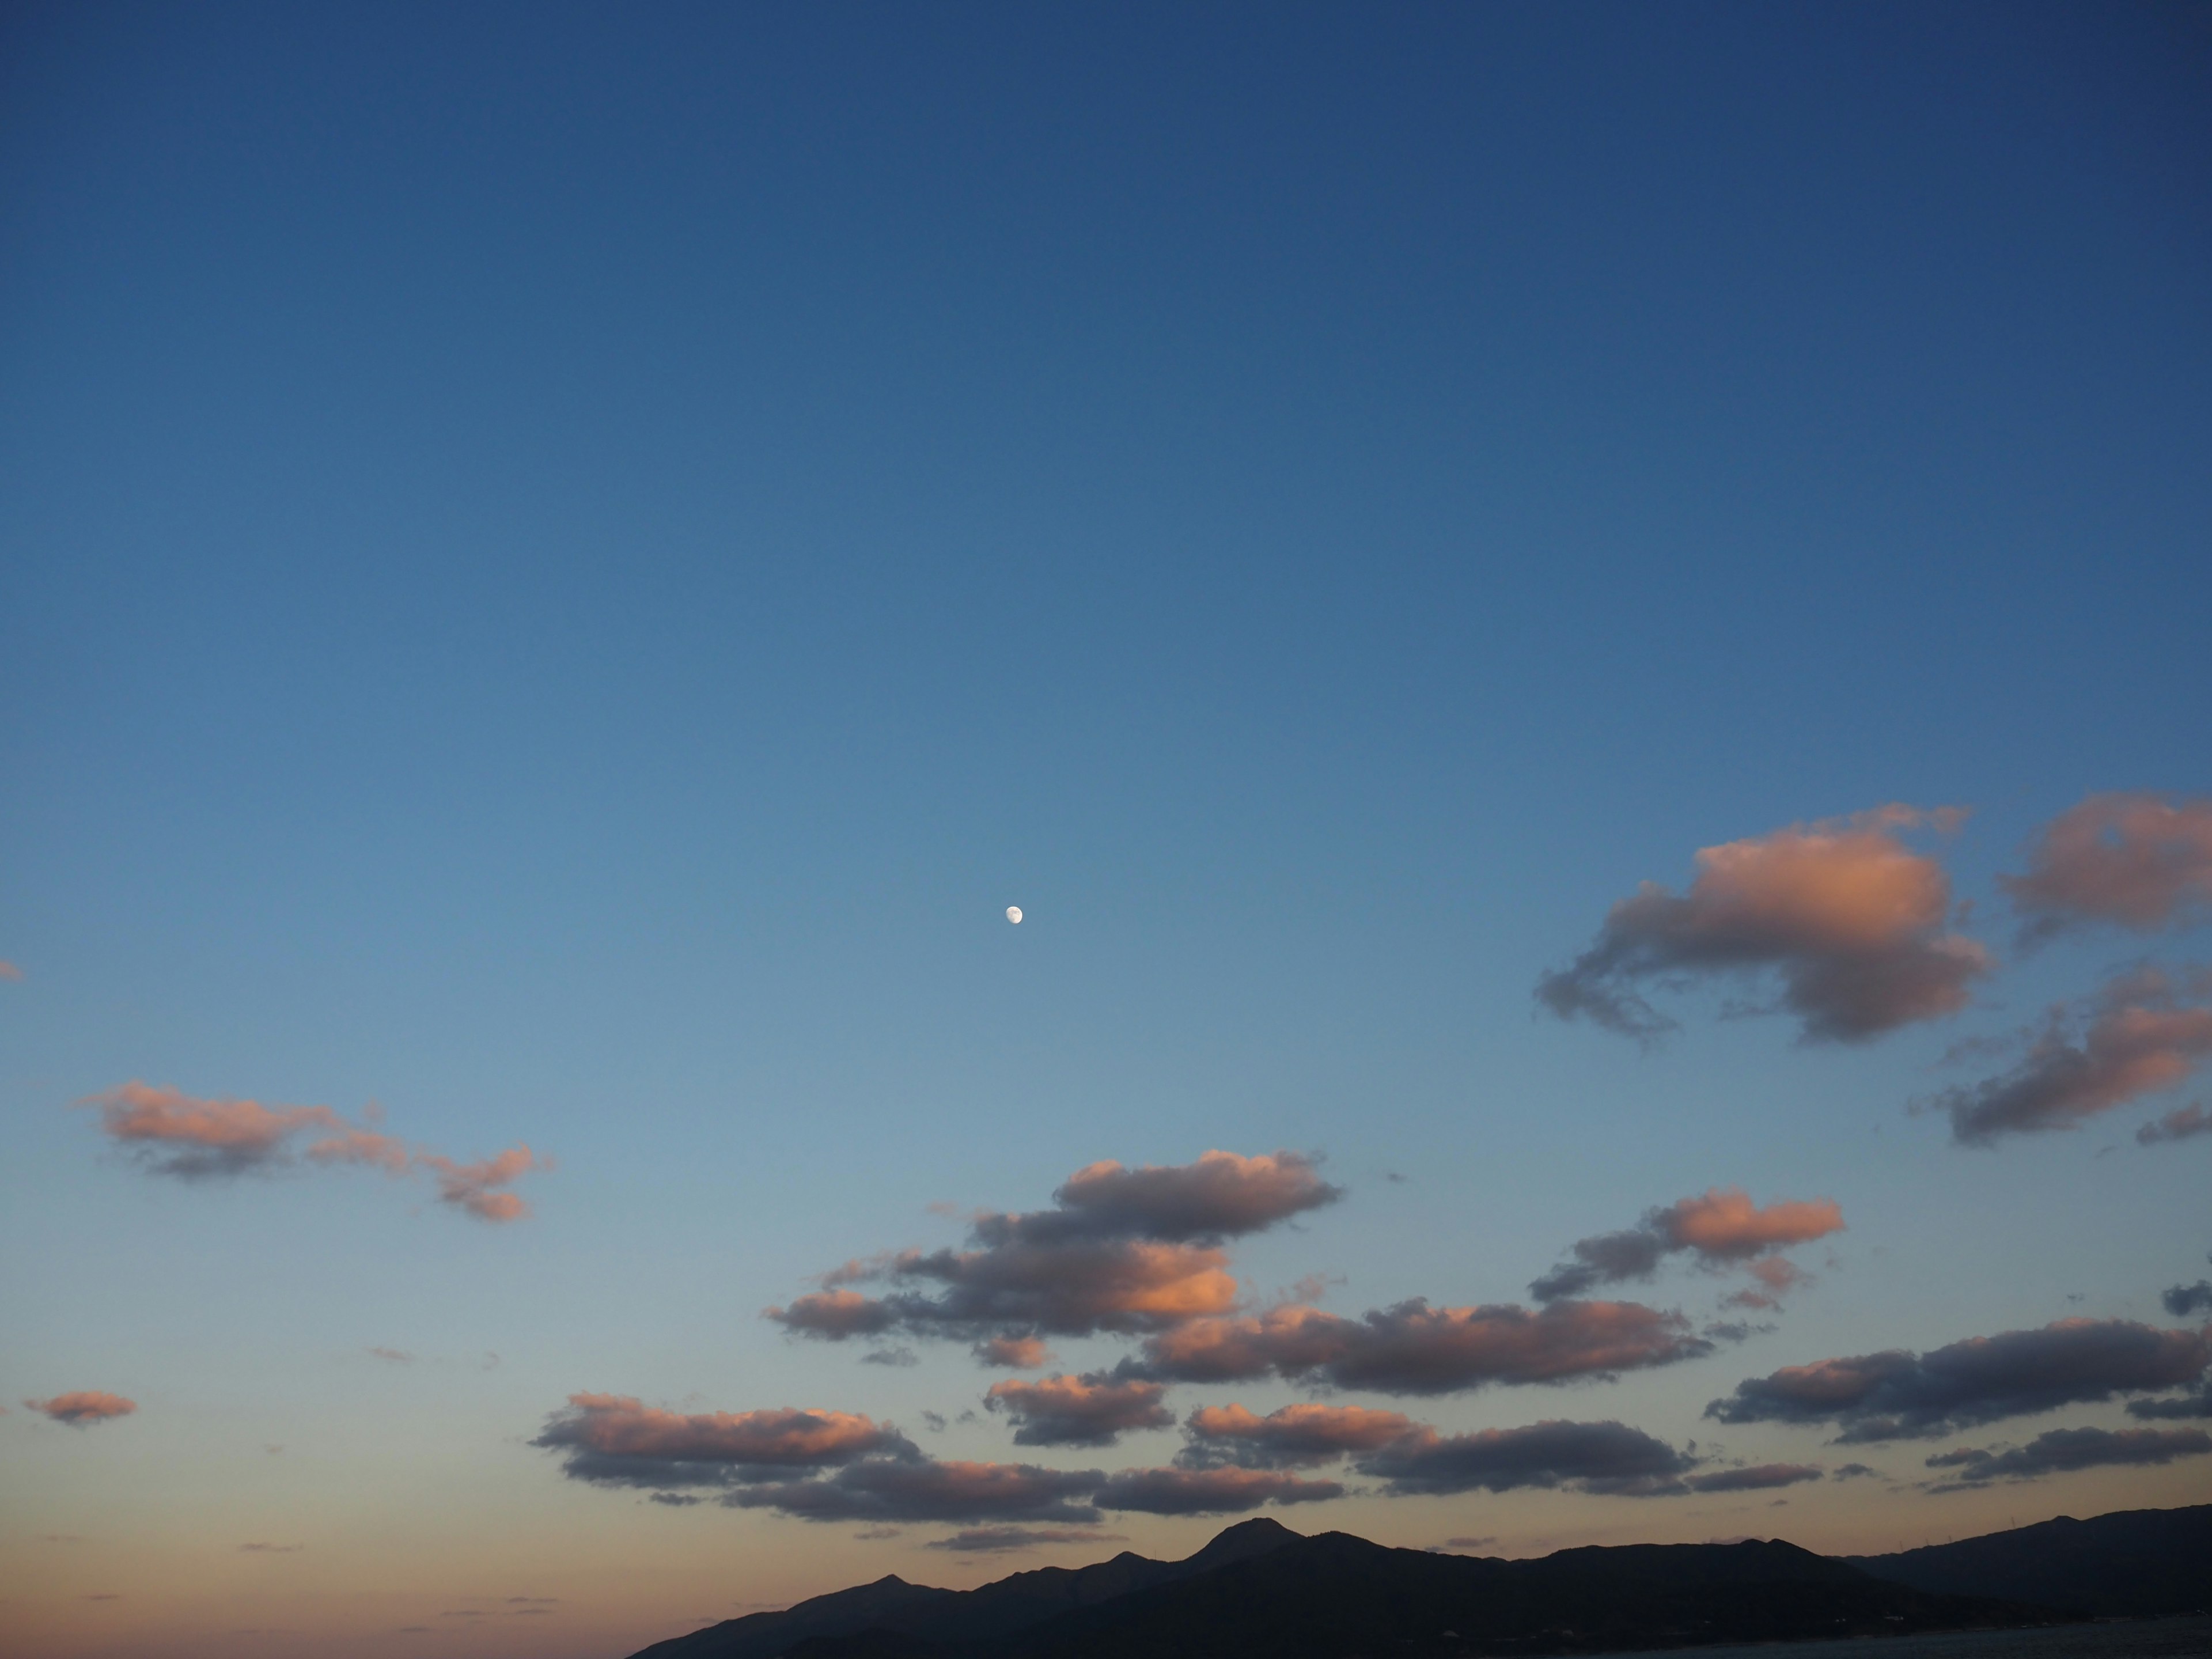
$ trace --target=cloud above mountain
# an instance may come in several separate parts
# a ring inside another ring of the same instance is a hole
[[[1994,963],[1984,946],[1950,929],[1950,882],[1939,863],[1905,845],[1900,834],[1919,827],[1953,828],[1960,814],[1892,805],[1698,850],[1691,888],[1680,896],[1650,881],[1611,908],[1595,941],[1570,967],[1543,975],[1537,999],[1561,1018],[1582,1018],[1650,1042],[1677,1023],[1652,1006],[1644,992],[1714,979],[1753,983],[1770,974],[1779,988],[1779,1007],[1796,1018],[1807,1041],[1856,1041],[1960,1011]]]
[[[1903,1350],[1821,1360],[1740,1382],[1731,1395],[1710,1403],[1705,1416],[1730,1425],[1764,1422],[1835,1425],[1839,1444],[1932,1437],[1957,1430],[2069,1405],[2106,1401],[2118,1395],[2179,1388],[2200,1380],[2212,1360],[2212,1334],[2200,1330],[2158,1328],[2130,1322],[2078,1319],[1956,1342],[1920,1355]]]
[[[988,1409],[1005,1412],[1017,1425],[1013,1439],[1018,1444],[1098,1446],[1114,1443],[1122,1433],[1133,1430],[1172,1425],[1176,1418],[1161,1402],[1165,1388],[1160,1383],[1094,1373],[1080,1376],[1060,1376],[1031,1382],[1011,1381],[994,1385],[985,1397]]]
[[[1939,1492],[1985,1485],[1997,1480],[2027,1481],[2057,1474],[2098,1467],[2163,1465],[2184,1457],[2212,1454],[2212,1436],[2201,1430],[2119,1430],[2082,1427],[2048,1431],[2023,1446],[2001,1449],[1964,1448],[1928,1457],[1925,1467],[1948,1473],[1948,1480],[1932,1488]]]

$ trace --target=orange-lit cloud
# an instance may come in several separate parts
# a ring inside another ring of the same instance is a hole
[[[994,1385],[985,1396],[988,1409],[1006,1412],[1018,1425],[1013,1440],[1021,1444],[1091,1446],[1109,1445],[1128,1431],[1171,1425],[1175,1417],[1161,1402],[1165,1389],[1159,1383],[1132,1379],[1118,1380],[1103,1372],[1081,1376],[1059,1376],[1032,1382],[1010,1381]]]
[[[1366,1407],[1302,1403],[1284,1407],[1262,1418],[1240,1405],[1197,1408],[1185,1420],[1190,1447],[1177,1461],[1204,1468],[1221,1460],[1248,1468],[1312,1467],[1352,1453],[1372,1451],[1416,1431],[1419,1426],[1402,1413]]]
[[[1770,1295],[1745,1294],[1735,1299],[1750,1305],[1772,1306],[1772,1298],[1798,1281],[1799,1271],[1774,1251],[1832,1235],[1844,1229],[1839,1206],[1833,1200],[1779,1200],[1762,1209],[1740,1188],[1718,1188],[1649,1212],[1637,1228],[1583,1238],[1569,1248],[1572,1259],[1531,1284],[1531,1293],[1544,1302],[1581,1295],[1601,1285],[1651,1278],[1668,1255],[1688,1252],[1709,1267],[1742,1264],[1765,1285]]]
[[[1595,944],[1567,969],[1544,975],[1538,999],[1562,1018],[1581,1017],[1649,1041],[1674,1025],[1642,995],[1644,985],[1668,987],[1697,976],[1778,974],[1783,1006],[1799,1018],[1808,1040],[1859,1041],[1907,1024],[1957,1012],[1992,963],[1984,946],[1947,928],[1950,909],[1948,879],[1935,860],[1909,849],[1899,832],[1922,825],[1949,829],[1959,815],[1893,805],[1699,850],[1693,884],[1680,896],[1651,882],[1612,908]]]
[[[1036,1369],[1050,1362],[1053,1356],[1043,1341],[1037,1338],[997,1336],[975,1345],[975,1352],[979,1362],[988,1366],[1016,1370]]]
[[[567,1407],[550,1417],[532,1445],[564,1453],[564,1473],[574,1479],[605,1484],[662,1488],[711,1486],[787,1479],[794,1469],[816,1470],[844,1465],[874,1454],[913,1458],[920,1455],[896,1430],[856,1413],[783,1408],[742,1413],[680,1413],[646,1406],[635,1397],[598,1394],[571,1395]]]
[[[1726,1423],[1832,1423],[1839,1428],[1838,1444],[1924,1437],[2069,1405],[2103,1402],[2120,1395],[2179,1388],[2201,1380],[2212,1361],[2212,1332],[2158,1328],[2131,1322],[2075,1319],[1959,1341],[1920,1355],[1900,1350],[1821,1360],[1740,1382],[1732,1395],[1710,1403],[1705,1415]]]
[[[368,1167],[394,1176],[428,1172],[436,1182],[439,1200],[491,1223],[513,1221],[528,1214],[528,1206],[518,1194],[501,1190],[526,1172],[554,1167],[524,1145],[470,1164],[346,1120],[325,1106],[266,1106],[250,1099],[190,1097],[171,1085],[154,1086],[134,1080],[77,1103],[99,1109],[104,1133],[139,1157],[156,1174],[190,1179],[234,1176],[300,1165]]]
[[[1032,1212],[982,1212],[972,1219],[968,1249],[904,1252],[849,1263],[823,1278],[827,1288],[764,1312],[797,1334],[830,1340],[892,1332],[971,1341],[985,1364],[1004,1364],[1043,1336],[1158,1331],[1233,1309],[1239,1286],[1228,1271],[1224,1242],[1336,1200],[1339,1190],[1319,1179],[1315,1158],[1291,1152],[1249,1158],[1214,1150],[1188,1165],[1131,1169],[1107,1161],[1081,1169],[1056,1191],[1054,1208]],[[872,1298],[843,1287],[864,1281],[889,1282],[891,1293]]]
[[[2212,1114],[2200,1103],[2172,1110],[2152,1122],[2142,1125],[2137,1130],[2135,1137],[2138,1144],[2148,1146],[2165,1141],[2176,1141],[2212,1133]]]
[[[1146,1340],[1139,1370],[1162,1380],[1237,1382],[1268,1375],[1401,1395],[1437,1395],[1499,1383],[1553,1382],[1663,1364],[1711,1352],[1711,1344],[1692,1334],[1683,1317],[1632,1303],[1560,1302],[1534,1310],[1513,1304],[1438,1309],[1417,1297],[1352,1320],[1295,1304],[1251,1316],[1196,1320]]]
[[[1999,878],[2033,938],[2044,937],[2072,926],[2100,922],[2148,933],[2175,924],[2212,902],[2212,799],[2185,799],[2143,792],[2092,795],[2046,825],[2033,844],[2026,875]]]
[[[65,1425],[80,1428],[133,1414],[137,1409],[136,1402],[119,1395],[98,1390],[80,1390],[64,1393],[45,1400],[25,1400],[24,1406]]]
[[[1955,1142],[1985,1146],[2007,1134],[2070,1129],[2094,1115],[2186,1082],[2212,1055],[2212,977],[2200,973],[2181,981],[2157,969],[2146,968],[2122,975],[2080,1006],[2051,1010],[2018,1066],[1975,1085],[1946,1090],[1930,1103],[1949,1113]],[[2174,1133],[2157,1129],[2142,1139],[2177,1139],[2188,1129],[2185,1120]]]

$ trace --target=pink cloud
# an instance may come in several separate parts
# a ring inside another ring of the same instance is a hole
[[[21,981],[24,977],[23,971],[16,964],[0,959],[0,981]]]
[[[788,1477],[792,1473],[840,1467],[874,1454],[915,1456],[914,1448],[896,1430],[860,1414],[785,1407],[741,1413],[681,1413],[646,1406],[635,1397],[588,1393],[572,1395],[565,1409],[551,1416],[532,1445],[565,1453],[565,1473],[574,1479],[606,1484],[657,1487],[714,1486]]]
[[[2185,799],[2148,793],[2113,793],[2092,795],[2051,822],[2033,844],[2027,874],[1999,878],[2035,938],[2075,925],[2104,921],[2147,933],[2172,925],[2212,900],[2212,799]]]
[[[25,1406],[66,1425],[80,1428],[132,1414],[137,1408],[136,1402],[122,1396],[97,1390],[81,1390],[61,1394],[47,1400],[25,1400]]]
[[[1559,1302],[1534,1311],[1514,1304],[1437,1309],[1418,1297],[1352,1320],[1296,1304],[1245,1316],[1196,1320],[1146,1340],[1142,1369],[1158,1378],[1197,1382],[1249,1380],[1272,1373],[1293,1381],[1310,1377],[1335,1386],[1407,1395],[1443,1394],[1497,1383],[1552,1382],[1661,1365],[1711,1352],[1711,1344],[1692,1335],[1682,1316],[1632,1303]]]
[[[975,1353],[979,1362],[988,1366],[1016,1370],[1036,1369],[1050,1362],[1053,1357],[1042,1340],[1036,1338],[998,1336],[975,1345]]]
[[[1699,850],[1693,884],[1680,896],[1651,882],[1613,907],[1594,945],[1569,968],[1543,976],[1538,999],[1564,1018],[1584,1016],[1611,1028],[1651,1041],[1674,1024],[1647,1002],[1638,987],[1672,985],[1696,975],[1778,975],[1784,1006],[1798,1017],[1808,1040],[1854,1041],[1959,1011],[1993,963],[1983,945],[1945,928],[1950,914],[1949,881],[1937,862],[1904,846],[1898,833],[1926,824],[1948,830],[1960,815],[1894,805]]]
[[[2163,1141],[2179,1140],[2212,1133],[2212,1115],[2201,1103],[2171,1111],[2153,1123],[2145,1124],[2137,1129],[2136,1138],[2138,1143],[2146,1146]]]
[[[526,1172],[553,1169],[553,1163],[522,1145],[473,1164],[464,1164],[370,1127],[351,1123],[325,1106],[266,1106],[250,1099],[191,1097],[172,1085],[153,1086],[134,1080],[77,1103],[99,1108],[104,1133],[143,1157],[155,1173],[187,1178],[228,1176],[309,1164],[377,1168],[395,1177],[427,1172],[436,1181],[439,1200],[490,1222],[507,1222],[528,1215],[528,1206],[518,1194],[501,1190]],[[373,1105],[366,1115],[373,1124],[380,1115]],[[325,1132],[301,1146],[300,1139],[313,1131]]]
[[[1118,1380],[1101,1372],[1081,1376],[1059,1376],[1032,1382],[1010,1381],[994,1385],[985,1396],[988,1409],[1006,1412],[1017,1424],[1016,1443],[1096,1446],[1113,1443],[1123,1431],[1171,1425],[1174,1415],[1162,1405],[1163,1384],[1139,1380]]]
[[[1709,1268],[1743,1264],[1775,1294],[1788,1289],[1802,1277],[1796,1267],[1773,1251],[1831,1235],[1844,1229],[1839,1206],[1833,1200],[1779,1200],[1762,1209],[1740,1188],[1714,1188],[1705,1194],[1652,1209],[1637,1228],[1583,1238],[1571,1247],[1572,1259],[1531,1284],[1532,1295],[1547,1301],[1581,1295],[1601,1285],[1651,1278],[1668,1255],[1690,1252]],[[1772,1306],[1772,1299],[1753,1292],[1741,1292],[1730,1300],[1739,1305]]]
[[[2124,975],[2081,1006],[2052,1010],[2019,1065],[1977,1085],[1946,1090],[1931,1103],[1948,1112],[1958,1144],[1987,1146],[2004,1134],[2071,1129],[2090,1117],[2187,1081],[2212,1054],[2212,975],[2180,981],[2154,968]]]

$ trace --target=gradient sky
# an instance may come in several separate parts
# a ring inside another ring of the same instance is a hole
[[[1717,1421],[1705,1406],[1785,1367],[2051,1328],[2203,1351],[2211,1230],[2212,1133],[2136,1137],[2206,1096],[2212,947],[2212,37],[2202,7],[11,5],[0,23],[0,1632],[53,1657],[598,1656],[885,1573],[953,1585],[1127,1548],[1181,1556],[1235,1517],[1107,1510],[1012,1553],[930,1547],[1008,1516],[872,1528],[579,1479],[542,1437],[576,1394],[691,1415],[793,1407],[896,1425],[905,1457],[1121,1470],[1190,1460],[1176,1427],[1089,1447],[1018,1445],[989,1385],[1146,1363],[1141,1333],[1054,1335],[1042,1370],[985,1370],[942,1332],[823,1342],[766,1321],[849,1259],[959,1245],[973,1211],[1038,1212],[1079,1169],[1304,1152],[1343,1196],[1220,1245],[1249,1306],[1516,1308],[1573,1247],[1713,1188],[1840,1208],[1777,1310],[1723,1305],[1756,1281],[1690,1249],[1589,1295],[1680,1320],[1672,1363],[1407,1394],[1307,1376],[1167,1386],[1164,1410],[1315,1402],[1399,1411],[1439,1434],[1617,1421],[1673,1449],[1678,1491],[1627,1496],[1552,1467],[1541,1484],[1393,1496],[1380,1468],[1307,1467],[1347,1496],[1259,1513],[1395,1543],[1525,1554],[1582,1543],[1761,1535],[1872,1552],[2069,1513],[2212,1501],[2212,1460],[2174,1381],[1842,1445],[1850,1421]],[[1960,1481],[1927,1459],[2080,1428],[2164,1435],[2166,1460]],[[334,1115],[209,1165],[145,1103],[235,1125],[240,1100]],[[336,1120],[376,1134],[401,1173],[301,1155]],[[1649,1043],[1589,1017],[1626,993],[1678,1024]],[[492,1187],[453,1170],[520,1145],[554,1164]],[[1782,1463],[1821,1478],[1735,1492],[1707,1477]],[[136,1407],[70,1424],[75,1393]],[[1899,802],[1964,821],[1855,818]]]

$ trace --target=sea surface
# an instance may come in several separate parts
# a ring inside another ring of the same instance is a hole
[[[1701,1659],[1725,1659],[1729,1656],[1757,1656],[1759,1659],[2212,1659],[2212,1617],[2095,1624],[2015,1631],[1989,1631],[1915,1635],[1893,1638],[1703,1648],[1692,1650]],[[1601,1656],[1605,1659],[1654,1659],[1650,1653]]]

